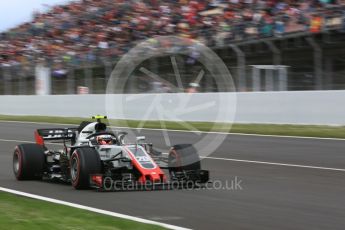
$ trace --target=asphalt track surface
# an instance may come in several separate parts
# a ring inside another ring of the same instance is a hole
[[[194,229],[344,229],[345,223],[345,171],[339,171],[328,169],[305,168],[289,166],[250,162],[241,162],[218,159],[206,159],[202,161],[203,168],[210,170],[212,180],[219,180],[224,183],[235,179],[240,180],[241,188],[233,189],[180,190],[159,191],[117,192],[99,193],[91,190],[83,191],[76,191],[69,185],[39,181],[15,181],[12,171],[12,151],[19,141],[4,141],[8,140],[33,141],[33,132],[35,128],[62,127],[57,125],[0,122],[0,186],[21,191],[93,207]],[[227,135],[225,142],[210,156],[217,158],[230,158],[243,160],[324,167],[328,168],[345,169],[345,141],[337,140],[307,139],[233,135]],[[183,132],[169,132],[174,144],[187,142],[192,143],[202,136]],[[152,142],[160,147],[164,140],[161,131],[146,130],[141,132]]]

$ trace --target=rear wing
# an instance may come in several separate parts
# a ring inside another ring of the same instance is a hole
[[[37,129],[35,132],[35,137],[36,143],[43,146],[45,145],[45,141],[57,141],[61,140],[64,141],[68,140],[71,141],[75,139],[77,128],[52,128],[50,129]]]

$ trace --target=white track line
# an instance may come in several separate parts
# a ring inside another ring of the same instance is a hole
[[[335,168],[324,167],[316,166],[305,165],[291,164],[280,163],[272,162],[258,161],[246,160],[236,159],[226,158],[208,157],[202,157],[200,158],[205,159],[220,160],[227,161],[242,162],[247,163],[262,164],[279,166],[294,167],[303,168],[316,169],[323,170],[338,171],[345,172],[345,169]]]
[[[341,171],[345,172],[345,169],[335,168],[324,167],[316,166],[305,165],[291,164],[281,163],[271,162],[259,161],[247,160],[228,158],[209,157],[206,157],[200,156],[201,159],[206,159],[217,160],[228,161],[239,162],[248,163],[263,164],[279,166],[294,167],[304,168],[315,169],[325,170],[336,171]],[[169,155],[169,153],[161,153],[164,155]]]
[[[345,169],[335,168],[324,167],[316,166],[305,165],[291,164],[282,163],[272,162],[259,161],[247,160],[239,159],[227,158],[207,157],[202,157],[202,156],[199,158],[206,159],[216,160],[231,161],[237,162],[252,163],[259,164],[274,165],[278,166],[295,167],[303,168],[316,169],[324,170],[337,171],[344,171],[345,173]],[[0,139],[0,142],[8,142],[27,143],[36,143],[32,141],[10,140],[4,139]],[[48,144],[60,145],[62,145],[58,143],[50,143]],[[164,155],[168,155],[168,153],[163,153]]]
[[[35,199],[53,203],[67,206],[80,209],[97,213],[114,217],[125,219],[142,223],[155,225],[170,229],[177,230],[190,230],[187,228],[185,228],[168,224],[163,223],[142,218],[132,216],[118,213],[104,210],[90,207],[73,203],[60,200],[46,197],[32,194],[19,191],[6,188],[2,187],[0,187],[0,191],[18,195]]]
[[[276,135],[262,134],[255,134],[237,133],[217,132],[198,131],[178,130],[169,129],[166,131],[171,132],[194,133],[198,132],[196,133],[217,134],[223,135],[240,136],[244,136],[265,137],[282,138],[303,139],[326,140],[341,141],[345,141],[345,139],[339,138],[331,138],[313,137],[293,136]],[[77,126],[74,124],[52,123],[46,122],[36,122],[16,121],[8,121],[0,120],[0,123],[8,123],[29,124],[38,124],[42,125],[43,124],[54,125],[73,126]],[[111,126],[111,128],[122,129],[143,130],[161,131],[164,129],[146,128],[141,128],[121,127],[117,127]]]
[[[215,134],[223,135],[240,136],[245,136],[264,137],[283,138],[303,139],[325,140],[343,141],[345,141],[345,139],[339,138],[331,138],[313,137],[293,136],[274,135],[264,134],[256,134],[236,133],[216,132],[199,131],[179,130],[167,129],[167,132],[172,132],[191,133],[196,133]],[[120,127],[112,127],[111,125],[111,128],[122,129],[145,130],[160,131],[164,130],[163,129],[143,128]]]

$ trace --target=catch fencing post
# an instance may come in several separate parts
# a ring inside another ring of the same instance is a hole
[[[89,88],[89,92],[91,95],[93,91],[93,87],[92,82],[93,84],[92,74],[93,72],[91,63],[89,63],[85,62],[84,65],[84,85]]]
[[[18,80],[18,89],[17,87],[18,93],[16,94],[20,95],[24,95],[26,94],[25,79],[25,69],[23,65],[21,64],[22,65],[18,65],[18,68],[16,72],[18,77],[19,77]]]
[[[107,85],[108,81],[110,78],[112,71],[112,64],[111,60],[110,60],[107,58],[102,58],[102,60],[105,70],[104,68],[105,74],[105,79],[104,77],[105,85],[104,93],[106,93]]]
[[[274,65],[281,65],[281,51],[275,46],[273,42],[269,41],[265,41],[265,43],[269,48],[272,51],[273,55],[273,61]]]
[[[4,84],[4,95],[12,95],[12,88],[11,75],[11,71],[10,66],[5,66],[4,68],[3,66],[4,76],[3,80]]]
[[[315,90],[322,90],[323,76],[322,63],[323,65],[322,53],[322,49],[318,43],[317,43],[313,37],[308,37],[306,39],[311,47],[313,48],[314,52],[314,73],[316,81]]]
[[[252,91],[261,91],[261,83],[260,68],[259,70],[256,66],[252,66]]]
[[[245,67],[246,63],[245,54],[238,46],[232,44],[231,43],[230,48],[234,50],[237,56],[237,66],[238,84],[238,91],[242,91],[242,89],[246,89],[246,76]]]
[[[69,65],[68,70],[67,80],[66,81],[67,85],[66,89],[67,87],[67,94],[75,94],[76,85],[75,82],[75,70],[73,65]]]

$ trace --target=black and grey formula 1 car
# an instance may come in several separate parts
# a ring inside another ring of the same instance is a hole
[[[36,144],[21,144],[15,147],[13,158],[13,169],[15,176],[18,180],[29,180],[42,179],[59,180],[70,183],[77,189],[96,188],[100,190],[105,189],[118,188],[122,189],[128,187],[147,185],[167,185],[173,183],[183,185],[187,183],[191,184],[206,184],[209,180],[209,172],[205,170],[201,170],[200,158],[193,146],[188,144],[176,145],[172,147],[167,155],[154,150],[153,145],[149,143],[144,143],[145,137],[137,137],[135,144],[125,143],[126,132],[113,132],[108,129],[106,124],[100,120],[107,118],[104,116],[95,116],[96,122],[83,121],[78,128],[62,128],[40,129],[35,131]],[[63,146],[62,150],[56,150],[48,149],[49,142],[62,142]],[[164,170],[169,172],[165,174]]]

